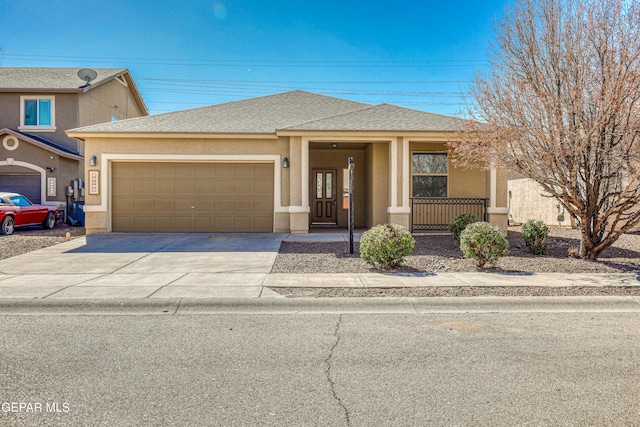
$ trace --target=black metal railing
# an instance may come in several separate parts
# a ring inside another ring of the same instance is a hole
[[[474,215],[482,221],[487,221],[487,205],[488,199],[484,198],[411,198],[411,202],[412,232],[425,231],[448,230],[450,222],[457,216],[463,213],[469,213]]]

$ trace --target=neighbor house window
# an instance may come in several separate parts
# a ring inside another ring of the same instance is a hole
[[[412,197],[447,197],[448,193],[448,158],[447,153],[412,153]]]
[[[54,111],[55,101],[55,97],[33,96],[21,96],[21,119],[20,128],[28,130],[46,130],[51,131],[55,130],[55,116]]]

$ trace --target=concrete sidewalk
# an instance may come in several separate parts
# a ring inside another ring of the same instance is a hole
[[[292,287],[340,287],[359,288],[503,286],[640,286],[640,273],[595,274],[565,274],[561,273],[517,274],[480,272],[474,273],[410,273],[308,274],[272,274],[270,271],[282,241],[345,241],[344,233],[296,236],[283,234],[126,234],[113,233],[84,237],[0,261],[0,299],[93,300],[140,300],[228,298],[283,298],[271,288]]]

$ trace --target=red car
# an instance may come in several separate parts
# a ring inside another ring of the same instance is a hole
[[[45,229],[50,229],[54,227],[57,215],[57,210],[54,206],[40,205],[36,205],[30,202],[25,196],[15,193],[0,193],[0,234],[9,235],[13,233],[15,227],[34,225],[41,225]]]

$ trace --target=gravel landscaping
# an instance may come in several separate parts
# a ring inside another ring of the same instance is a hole
[[[449,234],[415,235],[416,244],[413,254],[406,259],[403,267],[386,273],[393,274],[460,272],[487,272],[513,274],[524,273],[607,273],[640,272],[640,233],[634,233],[623,236],[602,254],[597,262],[581,260],[568,256],[568,248],[579,245],[577,230],[555,227],[551,227],[547,240],[548,252],[543,257],[530,254],[522,241],[519,227],[510,227],[508,234],[510,248],[508,256],[500,260],[496,268],[477,268],[472,260],[464,259],[457,244]],[[329,297],[462,297],[497,296],[640,296],[640,286],[628,287],[587,287],[497,286],[493,287],[476,286],[472,287],[428,287],[363,289],[359,288],[272,288],[274,292],[289,298],[304,297],[308,298]],[[349,254],[348,243],[297,243],[283,242],[280,252],[272,269],[272,273],[368,273],[377,271],[362,261],[359,256],[357,243],[354,256]]]
[[[403,273],[420,272],[470,272],[485,271],[522,273],[551,272],[576,273],[601,273],[640,272],[640,233],[625,234],[611,247],[602,254],[597,262],[576,259],[568,255],[568,248],[579,245],[579,235],[577,230],[555,227],[550,227],[550,233],[546,240],[548,251],[545,256],[536,256],[530,253],[522,241],[519,227],[511,227],[507,233],[510,246],[509,255],[498,262],[497,268],[478,269],[472,260],[463,258],[458,245],[449,234],[427,234],[414,236],[416,244],[412,255],[406,258],[404,266],[394,271]],[[348,243],[305,243],[283,242],[279,253],[272,269],[272,273],[364,273],[377,271],[364,262],[359,256],[358,244],[356,242],[354,255],[349,254]]]
[[[7,236],[0,236],[0,260],[26,253],[39,249],[61,243],[66,241],[66,233],[69,232],[72,238],[74,238],[85,235],[85,229],[82,227],[57,226],[49,230],[45,230],[39,227],[30,227],[17,229],[14,234]]]

